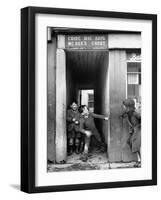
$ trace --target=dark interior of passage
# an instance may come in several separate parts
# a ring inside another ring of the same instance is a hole
[[[92,50],[88,51],[84,50],[74,50],[70,51],[66,51],[66,81],[67,97],[66,101],[68,107],[73,100],[77,100],[79,105],[80,103],[80,91],[82,90],[93,89],[94,91],[94,112],[98,114],[102,114],[107,115],[109,110],[108,93],[108,51],[96,50]],[[107,143],[107,139],[108,131],[107,122],[105,122],[99,119],[96,119],[95,122],[103,140]]]

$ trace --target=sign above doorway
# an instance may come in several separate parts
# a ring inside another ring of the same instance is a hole
[[[108,48],[108,44],[107,35],[103,34],[105,35],[99,34],[82,34],[78,35],[66,35],[65,38],[65,47],[69,49],[106,49]]]

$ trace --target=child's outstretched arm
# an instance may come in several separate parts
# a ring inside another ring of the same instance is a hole
[[[91,113],[92,117],[105,120],[109,120],[109,116],[100,115],[100,114]]]

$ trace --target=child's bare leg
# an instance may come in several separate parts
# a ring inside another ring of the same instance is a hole
[[[79,154],[80,141],[79,137],[78,139],[77,137],[75,140],[75,145],[76,149],[75,150],[76,154]]]
[[[85,139],[84,153],[87,154],[88,154],[90,141],[90,136],[87,136]]]
[[[68,141],[68,155],[71,155],[73,152],[74,138],[69,138]]]
[[[137,153],[138,162],[141,162],[141,155],[139,150]]]
[[[80,147],[80,152],[81,154],[84,150],[84,140],[81,140]]]
[[[86,162],[88,158],[89,147],[90,143],[91,136],[86,136],[85,139],[84,149],[83,154],[82,160]]]
[[[134,167],[141,167],[141,156],[140,151],[137,151],[136,153],[137,157],[137,161],[134,165]]]

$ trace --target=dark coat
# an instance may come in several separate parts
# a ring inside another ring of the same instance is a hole
[[[68,132],[73,131],[79,131],[79,123],[77,125],[74,121],[73,123],[73,118],[77,119],[75,120],[79,122],[80,119],[80,114],[78,110],[74,111],[72,109],[68,109],[70,110],[67,110],[66,121],[67,119],[67,128]]]
[[[96,114],[94,113],[90,113],[88,116],[88,118],[86,118],[83,116],[81,116],[80,121],[80,131],[83,132],[83,130],[90,130],[92,133],[96,138],[99,142],[101,142],[101,138],[99,133],[95,125],[94,118],[103,119],[105,119],[105,116]]]
[[[127,113],[127,117],[130,128],[130,133],[131,135],[129,139],[129,142],[132,152],[136,152],[140,151],[141,143],[141,117],[140,113],[139,113],[134,110],[135,111],[130,111]]]

